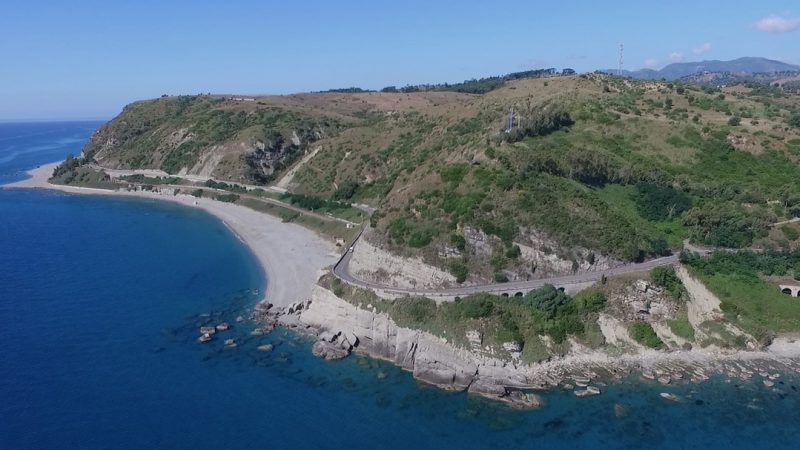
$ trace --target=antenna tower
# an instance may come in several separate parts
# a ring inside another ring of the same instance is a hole
[[[622,77],[623,75],[623,65],[624,47],[622,43],[620,43],[619,48],[620,52],[619,57],[619,61],[618,76]]]

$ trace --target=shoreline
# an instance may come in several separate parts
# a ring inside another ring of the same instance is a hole
[[[47,189],[81,195],[99,195],[141,198],[171,202],[190,208],[199,208],[217,218],[256,257],[266,281],[266,289],[261,300],[282,307],[310,298],[312,290],[319,276],[340,257],[333,243],[326,241],[312,231],[296,224],[286,223],[279,218],[238,205],[204,198],[196,198],[186,194],[170,195],[144,191],[110,190],[50,184],[48,180],[53,170],[61,161],[41,165],[27,172],[29,178],[0,186],[4,189]]]
[[[288,309],[256,310],[253,318],[267,324],[278,324],[316,339],[312,352],[319,357],[329,360],[339,359],[355,353],[390,362],[411,373],[415,379],[448,391],[462,391],[523,409],[538,408],[544,404],[537,393],[559,390],[571,391],[578,397],[600,395],[603,387],[623,379],[637,377],[643,383],[656,383],[669,396],[671,386],[687,383],[701,383],[714,376],[722,376],[729,380],[762,381],[766,389],[776,390],[781,372],[800,373],[800,340],[792,336],[780,336],[766,349],[748,351],[708,347],[689,350],[664,351],[648,349],[620,353],[598,349],[591,349],[575,344],[575,351],[546,361],[531,363],[501,359],[474,348],[468,349],[428,332],[399,326],[385,313],[349,303],[325,288],[316,286],[311,301],[292,305]]]
[[[603,351],[586,349],[541,363],[522,364],[518,361],[506,361],[462,348],[427,332],[399,327],[388,316],[350,304],[317,285],[318,277],[341,257],[334,245],[306,228],[242,206],[183,194],[175,195],[146,191],[109,190],[49,184],[48,179],[57,162],[28,171],[30,178],[0,186],[5,189],[29,188],[48,189],[79,195],[107,195],[161,200],[201,209],[217,218],[258,260],[266,279],[267,287],[261,304],[255,307],[252,318],[256,323],[281,326],[297,333],[314,335],[317,341],[312,352],[326,359],[337,359],[353,352],[388,361],[409,372],[416,379],[448,391],[462,391],[524,409],[541,407],[541,400],[535,393],[550,390],[573,390],[578,397],[598,395],[602,387],[619,379],[639,374],[642,382],[660,383],[668,390],[671,383],[706,381],[709,376],[720,374],[731,379],[762,380],[767,387],[774,385],[776,371],[787,370],[800,373],[800,340],[785,337],[779,338],[767,349],[759,351],[723,351],[706,349],[666,352],[651,350],[613,355]]]

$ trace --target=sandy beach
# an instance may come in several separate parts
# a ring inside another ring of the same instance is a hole
[[[339,256],[335,245],[307,229],[295,224],[285,223],[278,218],[237,205],[204,198],[199,199],[189,195],[163,195],[152,192],[141,192],[115,191],[48,184],[48,179],[60,161],[41,166],[28,172],[31,178],[2,186],[2,188],[37,188],[52,189],[74,194],[91,195],[109,195],[146,198],[181,204],[188,207],[202,209],[220,219],[254,254],[260,263],[268,282],[264,299],[277,306],[285,307],[294,302],[310,298],[313,287],[324,269],[336,262]]]

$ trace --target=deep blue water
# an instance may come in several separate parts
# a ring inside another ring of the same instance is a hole
[[[281,330],[265,337],[250,337],[248,322],[235,323],[237,316],[245,316],[265,283],[253,257],[220,222],[202,212],[156,201],[77,196],[47,191],[0,189],[0,448],[214,448],[536,448],[797,448],[800,401],[797,376],[783,375],[778,394],[757,383],[740,384],[717,380],[701,385],[686,384],[667,388],[626,381],[606,388],[602,396],[584,399],[560,392],[545,395],[547,408],[523,413],[463,394],[451,394],[417,384],[409,375],[385,363],[357,357],[330,364],[311,357],[309,341]],[[97,123],[57,123],[53,124],[0,124],[0,183],[22,178],[24,170],[78,152]],[[198,326],[210,320],[234,322],[230,336],[241,340],[237,349],[223,349],[220,340],[204,346],[195,342]],[[664,389],[686,397],[681,403],[666,402],[657,396]],[[272,353],[258,353],[254,347],[267,341],[276,345]],[[625,404],[628,414],[618,419],[613,411],[616,403]]]

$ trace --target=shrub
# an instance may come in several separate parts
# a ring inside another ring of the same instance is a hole
[[[451,235],[450,240],[453,245],[455,245],[458,250],[463,251],[465,250],[466,245],[466,241],[465,237],[459,234],[453,234]]]
[[[646,219],[654,221],[666,220],[679,215],[691,207],[691,200],[686,194],[668,186],[659,186],[651,184],[638,184],[635,201],[639,214]]]
[[[576,312],[583,314],[601,311],[604,307],[607,299],[602,292],[592,289],[588,289],[580,292],[573,297],[573,302]]]
[[[514,259],[518,258],[521,254],[521,250],[519,246],[515,244],[510,247],[506,252],[506,257],[513,259]]]
[[[485,296],[472,296],[470,297],[464,298],[459,301],[455,302],[454,306],[457,312],[459,317],[473,319],[488,317],[492,314],[494,305],[493,301]]]
[[[629,332],[631,337],[637,342],[647,347],[657,349],[662,347],[663,343],[657,335],[650,324],[648,322],[641,320],[637,320],[630,325]]]
[[[781,230],[786,238],[791,241],[797,240],[800,236],[800,231],[799,231],[795,228],[787,224],[788,225],[785,225],[781,226]]]
[[[677,320],[671,320],[667,322],[670,328],[674,334],[685,339],[690,340],[694,340],[695,336],[695,331],[689,321],[685,319],[681,319]]]
[[[682,298],[684,290],[681,281],[677,275],[673,266],[663,266],[654,268],[651,272],[651,279],[656,285],[665,289],[671,294],[673,298],[678,299]]]
[[[462,283],[466,280],[469,272],[467,267],[464,263],[460,262],[452,262],[449,266],[450,273],[455,276],[458,283]]]
[[[408,246],[415,248],[419,248],[427,246],[431,242],[433,238],[435,233],[431,230],[414,230],[410,235],[408,242]]]
[[[215,199],[219,201],[233,203],[239,200],[239,195],[235,194],[219,194],[215,196]]]
[[[350,200],[354,196],[358,189],[359,185],[356,181],[348,180],[339,185],[333,195],[333,200]]]
[[[739,126],[741,122],[741,118],[737,116],[731,116],[728,121],[728,125],[733,126]]]

